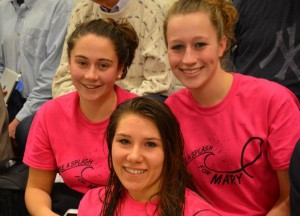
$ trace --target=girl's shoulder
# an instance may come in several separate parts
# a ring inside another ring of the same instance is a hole
[[[206,200],[198,194],[193,191],[186,189],[185,198],[185,206],[184,215],[186,216],[191,215],[216,216],[221,215],[217,212],[219,211],[214,207]]]

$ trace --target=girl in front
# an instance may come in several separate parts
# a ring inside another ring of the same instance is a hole
[[[94,189],[89,191],[80,202],[78,215],[125,216],[197,216],[215,216],[219,215],[216,210],[201,197],[190,189],[193,189],[193,184],[184,164],[183,153],[183,141],[178,122],[168,107],[162,102],[149,98],[138,97],[121,104],[111,116],[109,124],[107,128],[106,137],[109,152],[108,157],[109,166],[111,172],[107,186]]]

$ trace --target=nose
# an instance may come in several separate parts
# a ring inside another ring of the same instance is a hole
[[[183,63],[187,64],[191,64],[195,63],[195,59],[196,59],[194,55],[194,53],[192,49],[193,48],[187,47],[184,53],[184,55],[182,61]]]
[[[92,65],[89,69],[88,67],[88,71],[87,69],[85,73],[85,78],[91,80],[97,80],[99,78],[97,69],[93,66]]]
[[[128,153],[127,158],[127,160],[133,163],[137,163],[142,162],[143,158],[141,149],[139,149],[141,148],[137,146],[133,146]]]

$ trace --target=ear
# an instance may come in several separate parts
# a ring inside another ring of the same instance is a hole
[[[120,80],[122,76],[124,67],[124,65],[120,65],[118,68],[116,75],[116,80]]]
[[[226,49],[227,45],[227,38],[224,36],[223,36],[220,41],[219,44],[219,57],[222,58]]]

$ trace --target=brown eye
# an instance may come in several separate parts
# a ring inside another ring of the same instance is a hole
[[[110,66],[108,64],[104,63],[100,63],[98,66],[100,70],[104,70],[108,68]]]
[[[82,61],[79,61],[78,64],[82,65],[86,65],[86,63]]]
[[[182,45],[175,45],[170,48],[173,50],[179,50],[183,49],[184,46]]]
[[[153,142],[147,142],[146,145],[146,147],[153,148],[157,146],[157,144]]]
[[[195,43],[195,47],[202,47],[206,45],[206,43],[200,42],[199,43]]]
[[[123,145],[129,144],[130,143],[129,140],[125,139],[121,139],[117,141]]]

